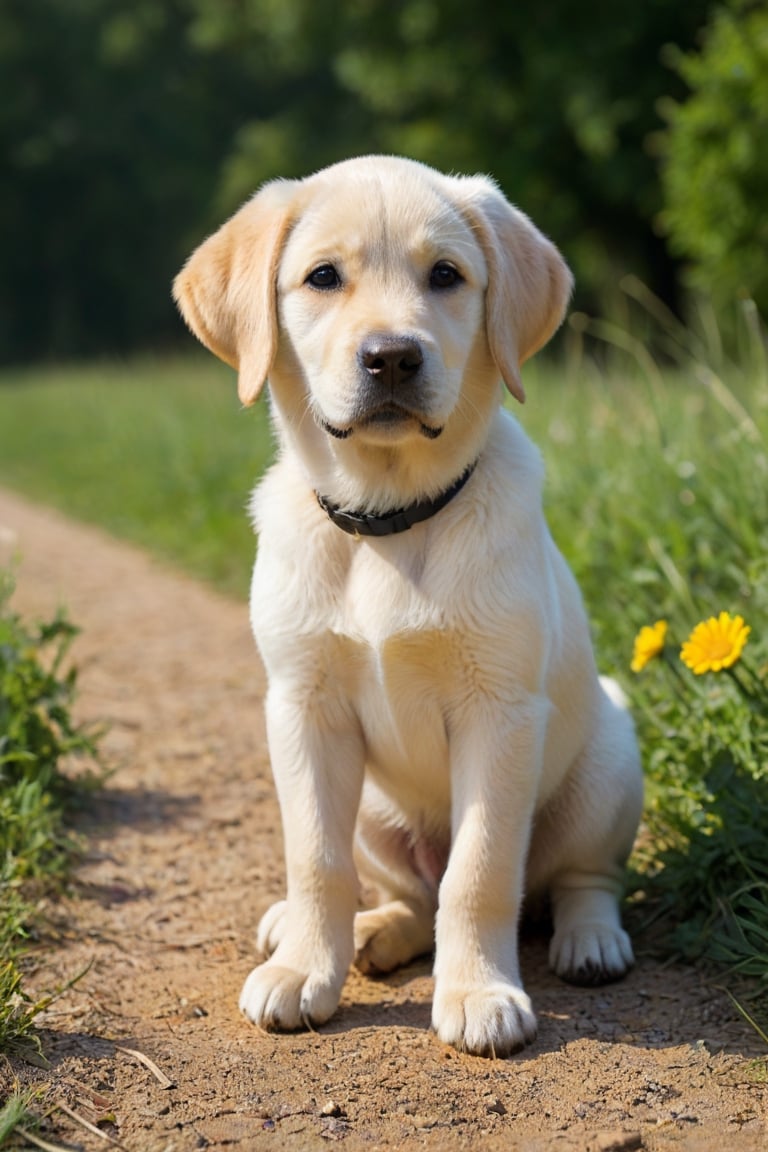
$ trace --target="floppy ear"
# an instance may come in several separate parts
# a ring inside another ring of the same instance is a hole
[[[276,281],[281,249],[289,223],[297,181],[276,181],[265,186],[213,235],[196,249],[174,281],[173,294],[188,327],[208,349],[239,372],[238,392],[241,401],[246,407],[256,401],[264,385],[276,352],[278,334],[277,323]]]
[[[510,204],[492,181],[485,177],[471,177],[461,181],[473,228],[477,235],[488,264],[489,278],[486,300],[486,322],[489,347],[509,391],[522,403],[525,398],[520,376],[520,365],[548,341],[562,321],[573,284],[571,273],[559,252],[525,215]]]

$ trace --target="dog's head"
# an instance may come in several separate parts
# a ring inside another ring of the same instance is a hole
[[[208,348],[239,371],[239,396],[247,406],[256,400],[268,376],[281,427],[289,437],[315,437],[310,453],[318,458],[318,436],[335,459],[346,453],[347,462],[380,447],[412,458],[414,445],[432,444],[435,459],[452,460],[453,469],[477,449],[499,397],[495,385],[500,375],[517,399],[524,399],[519,366],[548,340],[561,321],[571,288],[571,275],[555,247],[484,177],[447,177],[417,162],[391,157],[365,157],[337,164],[301,181],[277,181],[267,185],[194,253],[176,280],[173,291],[188,325]]]

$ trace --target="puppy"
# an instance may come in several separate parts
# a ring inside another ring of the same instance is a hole
[[[448,177],[416,162],[392,157],[364,157],[337,164],[304,180],[270,182],[194,253],[175,281],[175,297],[190,328],[207,347],[238,371],[242,404],[255,403],[268,377],[279,455],[252,498],[259,543],[251,596],[252,625],[268,675],[267,730],[286,843],[287,896],[262,917],[257,936],[266,961],[249,974],[239,1004],[251,1021],[272,1030],[325,1022],[334,1011],[351,961],[365,972],[388,972],[435,947],[433,1025],[440,1039],[470,1053],[504,1056],[534,1039],[537,1024],[519,972],[517,934],[523,894],[548,893],[554,917],[550,964],[564,980],[590,984],[619,978],[634,960],[618,911],[623,869],[640,819],[642,784],[633,726],[616,693],[599,682],[580,593],[543,520],[541,459],[513,417],[501,407],[501,381],[522,402],[521,363],[543,346],[563,319],[572,279],[557,249],[483,177]],[[361,884],[371,900],[360,912]]]

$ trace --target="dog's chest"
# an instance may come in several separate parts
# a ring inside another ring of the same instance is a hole
[[[447,789],[448,743],[446,719],[450,701],[455,692],[457,637],[454,621],[447,618],[445,608],[434,594],[419,556],[404,552],[401,564],[386,563],[374,554],[361,552],[359,561],[350,568],[339,625],[347,644],[354,648],[357,673],[349,686],[365,737],[370,766],[384,779],[396,783],[400,793],[406,782],[417,792],[426,789],[434,796]]]
[[[355,710],[364,734],[368,765],[383,787],[396,793],[401,804],[408,808],[408,793],[415,808],[421,807],[426,796],[435,804],[443,792],[447,799],[449,788],[448,770],[449,756],[446,708],[450,695],[450,675],[441,654],[446,647],[444,634],[427,630],[408,630],[390,636],[379,645],[357,641],[360,673],[351,688]]]
[[[341,627],[348,636],[357,637],[379,648],[389,637],[403,633],[412,633],[444,623],[444,608],[438,602],[431,571],[427,567],[424,551],[409,540],[388,541],[390,548],[364,543],[353,546],[347,568],[341,607],[342,611]]]

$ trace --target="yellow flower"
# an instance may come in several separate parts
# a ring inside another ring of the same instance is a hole
[[[650,660],[661,654],[664,647],[668,625],[665,620],[659,620],[654,625],[642,627],[636,637],[634,643],[633,657],[630,667],[633,672],[640,672]]]
[[[680,655],[683,662],[697,675],[729,668],[740,658],[751,629],[744,622],[742,616],[732,616],[723,610],[718,617],[712,617],[698,624],[682,647]]]

